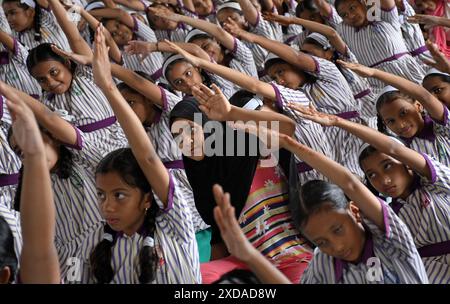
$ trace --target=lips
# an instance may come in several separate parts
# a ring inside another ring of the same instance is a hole
[[[386,187],[384,188],[384,192],[388,194],[392,194],[395,193],[396,189],[396,186],[389,186],[391,187]]]
[[[115,218],[108,218],[110,219],[106,219],[106,221],[108,224],[109,225],[117,225],[119,223],[119,219]]]
[[[340,259],[344,260],[348,260],[350,258],[351,254],[351,250],[350,249],[348,250],[342,255],[341,255]]]

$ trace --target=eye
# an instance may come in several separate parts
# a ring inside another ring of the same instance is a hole
[[[128,103],[130,106],[131,108],[133,106],[135,102],[133,101],[128,101]]]
[[[405,116],[408,112],[408,110],[404,109],[400,112],[400,116],[402,117]]]
[[[57,76],[59,73],[60,72],[56,69],[52,69],[51,71],[50,69],[50,75],[53,76]]]
[[[99,191],[97,191],[97,198],[99,202],[103,202],[105,199],[105,194],[103,192]]]
[[[386,163],[383,168],[386,170],[390,170],[388,169],[392,168],[392,163]]]
[[[393,119],[388,119],[390,120],[386,120],[385,123],[387,125],[391,125],[395,122],[394,121]]]
[[[316,243],[317,247],[322,248],[326,248],[328,246],[328,242],[326,241],[320,241]]]
[[[376,174],[374,173],[370,173],[368,174],[367,175],[368,179],[373,180],[376,176]]]
[[[183,82],[183,80],[178,79],[174,81],[174,84],[177,86],[181,86]]]
[[[433,90],[433,93],[436,94],[440,94],[442,92],[442,88],[437,88]]]
[[[192,72],[191,70],[188,70],[185,75],[188,75],[186,76],[191,77],[193,73]]]
[[[333,232],[336,234],[341,234],[343,230],[343,228],[341,224],[340,226],[336,227]]]

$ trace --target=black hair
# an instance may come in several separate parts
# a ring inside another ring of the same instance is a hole
[[[432,77],[437,77],[443,82],[450,83],[450,75],[447,75],[435,73],[436,74],[429,74],[424,77],[422,81],[422,85],[424,83],[427,78]]]
[[[135,90],[135,89],[124,82],[120,82],[117,86],[118,90],[121,91],[126,90],[135,93],[140,94],[139,92]],[[135,73],[149,81],[153,83],[154,83],[154,81],[150,75],[144,72],[140,71],[134,71],[134,73]],[[138,81],[139,79],[137,78],[134,80]]]
[[[315,214],[321,211],[325,206],[329,206],[333,209],[338,210],[348,208],[349,202],[343,190],[336,185],[322,180],[311,180],[302,185],[299,195],[300,195],[298,213],[296,219],[298,227],[304,228],[308,221],[311,215]]]
[[[217,280],[213,282],[211,283],[213,284],[261,284],[260,280],[257,277],[254,273],[248,270],[240,269],[235,269],[229,272],[228,272],[223,275]]]
[[[34,39],[34,40],[39,42],[42,40],[41,29],[41,8],[39,4],[35,1],[36,3],[35,8],[33,8],[24,3],[22,3],[18,0],[3,0],[3,3],[17,3],[18,7],[19,7],[25,10],[30,9],[34,9],[35,13],[33,23],[33,29],[35,30]]]
[[[167,76],[172,69],[175,64],[180,62],[182,61],[191,65],[192,65],[190,62],[183,58],[180,58],[170,63],[167,67],[165,72],[163,76],[165,77],[172,87],[174,87],[173,86],[168,79],[168,77]],[[199,72],[202,77],[203,81],[203,84],[209,87],[213,84],[211,77],[202,69],[199,69]]]
[[[59,147],[58,156],[58,160],[55,166],[52,170],[52,173],[56,174],[59,178],[64,179],[68,179],[72,174],[73,170],[74,160],[72,152],[65,146],[61,144]],[[19,171],[19,178],[15,196],[14,199],[14,208],[16,211],[20,211],[20,197],[22,188],[23,180],[22,178],[23,176],[24,169],[23,164]],[[11,142],[11,138],[13,134],[13,130],[11,126],[8,130],[7,139],[9,144]],[[54,139],[50,133],[44,129],[40,128],[41,131],[51,138]]]
[[[172,4],[155,1],[156,2],[152,2],[151,4],[147,9],[146,15],[147,21],[149,25],[153,30],[155,26],[154,24],[149,16],[149,14],[148,8],[153,7],[162,6],[163,6],[170,9],[175,13],[180,15],[184,15],[184,14],[180,7],[172,5]]]
[[[302,13],[305,11],[309,11],[313,13],[319,13],[319,11],[313,0],[305,0],[300,2],[299,2],[296,8],[296,13],[295,11],[296,16],[300,18],[301,13]]]
[[[241,90],[237,91],[230,97],[229,102],[233,105],[241,108],[246,105],[245,104],[256,96],[256,94],[246,90]]]
[[[55,61],[59,62],[64,65],[68,63],[67,59],[59,55],[53,51],[51,47],[53,45],[50,43],[43,43],[30,50],[26,61],[26,65],[29,73],[31,74],[32,69],[37,65],[42,62],[47,61]],[[72,60],[69,60],[69,69],[73,75],[76,65]]]
[[[264,70],[265,70],[267,74],[270,68],[271,67],[276,64],[286,64],[291,66],[293,65],[280,58],[273,58],[273,59],[266,61],[266,63],[264,65]],[[305,82],[308,83],[312,83],[316,82],[317,78],[314,76],[302,70],[298,69],[294,69],[294,70],[303,74],[305,78]]]
[[[11,274],[9,279],[9,283],[12,283],[15,279],[18,266],[18,262],[15,251],[14,246],[14,240],[12,232],[8,224],[4,218],[0,215],[0,272],[5,267],[9,267]]]
[[[130,148],[121,148],[110,153],[103,158],[98,165],[96,171],[96,175],[116,172],[127,185],[137,188],[142,192],[142,197],[146,194],[151,194],[152,189]],[[90,255],[90,261],[93,275],[99,284],[110,283],[114,276],[114,273],[111,265],[112,249],[118,237],[118,232],[113,230],[106,222],[104,228],[104,233],[109,234],[113,237],[112,241],[105,239],[99,242]],[[143,246],[140,251],[139,256],[140,273],[139,278],[139,283],[148,283],[155,280],[158,257],[155,247]],[[143,238],[150,237],[154,237],[156,226],[156,217],[159,211],[158,205],[153,201],[145,216],[142,228],[139,232]]]

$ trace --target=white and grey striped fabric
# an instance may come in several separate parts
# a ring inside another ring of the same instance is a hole
[[[11,29],[8,22],[7,21],[4,11],[2,6],[0,4],[0,30],[8,34],[11,34]]]
[[[380,16],[382,21],[375,21],[370,23],[365,27],[358,29],[344,24],[333,7],[332,14],[327,22],[337,30],[347,44],[350,49],[355,55],[360,63],[367,66],[372,66],[376,68],[408,79],[416,83],[420,84],[425,73],[423,69],[409,53],[402,36],[397,8],[395,6],[389,11],[381,10]],[[382,89],[385,85],[380,81],[373,78],[367,79],[374,89]],[[396,55],[400,58],[386,62],[383,61]]]
[[[163,41],[166,39],[173,42],[184,42],[186,36],[192,28],[192,27],[186,24],[180,23],[177,29],[172,31],[170,30],[159,30],[155,29],[154,32],[156,36],[158,41]]]
[[[233,57],[229,64],[229,68],[239,71],[253,77],[258,78],[258,74],[252,52],[250,50],[245,44],[238,39],[234,37],[234,48],[231,53]],[[240,90],[241,88],[235,84],[234,86],[236,91]]]
[[[167,208],[163,209],[163,204],[154,192],[153,195],[155,201],[161,209],[156,218],[156,226],[154,238],[159,258],[158,267],[156,271],[156,278],[153,284],[192,284],[201,283],[199,256],[190,211],[183,197],[180,193],[177,182],[170,176],[169,195]],[[111,263],[114,273],[114,277],[111,283],[122,284],[134,284],[139,283],[139,253],[143,245],[144,237],[138,233],[128,236],[120,232],[112,249],[112,259]],[[83,259],[84,267],[89,270],[89,257],[94,248],[103,238],[103,226],[83,242]],[[91,274],[82,281],[91,283],[95,282],[95,278]]]
[[[366,241],[364,253],[365,260],[357,264],[348,263],[323,253],[317,248],[314,253],[314,257],[302,276],[301,283],[306,284],[407,284],[429,283],[425,268],[414,243],[411,233],[407,227],[399,217],[382,200],[381,202],[385,228],[382,232],[376,225],[368,220],[364,220],[365,229],[369,231],[372,237],[370,242]],[[381,268],[382,273],[381,278],[367,276],[371,270],[369,263],[368,258],[378,258]],[[372,249],[367,245],[373,245]]]
[[[28,49],[32,49],[42,43],[52,43],[64,50],[70,51],[71,49],[68,41],[63,31],[59,25],[55,17],[50,9],[41,9],[41,41],[35,41],[35,32],[34,28],[20,32],[12,31],[13,36],[18,39],[18,41]]]
[[[405,200],[398,198],[395,201],[399,208],[398,215],[408,227],[418,248],[443,242],[450,241],[450,168],[446,166],[427,155],[423,154],[432,175],[430,180],[421,176],[416,188]],[[422,257],[430,282],[436,284],[450,284],[450,252],[448,254],[430,257]]]
[[[162,161],[164,163],[176,161],[182,161],[182,153],[171,133],[169,118],[170,112],[173,108],[181,99],[181,98],[160,87],[163,104],[161,116],[149,127],[146,130],[158,155]],[[184,169],[169,169],[169,171],[177,182],[180,193],[191,211],[194,230],[196,233],[209,227],[202,219],[196,208],[193,194],[191,186],[189,183]]]
[[[12,233],[14,241],[14,249],[18,262],[20,262],[20,257],[23,243],[22,238],[21,224],[20,217],[20,213],[16,211],[9,208],[9,203],[7,195],[3,196],[3,186],[0,189],[0,216],[5,220],[9,227]]]

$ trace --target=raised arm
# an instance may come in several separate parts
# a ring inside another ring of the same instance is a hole
[[[127,46],[125,46],[125,51],[130,54],[139,54],[143,56],[143,58],[147,57],[150,53],[155,52],[166,52],[170,53],[174,52],[172,48],[164,41],[158,41],[157,43],[151,42],[147,42],[134,40],[129,42]],[[202,58],[206,60],[210,60],[209,55],[202,49],[197,45],[192,43],[172,42],[190,54],[194,55],[194,56]]]
[[[4,45],[9,51],[14,52],[14,41],[13,37],[6,33],[0,30],[0,43]]]
[[[260,16],[258,11],[255,7],[251,2],[250,0],[237,0],[242,10],[245,19],[252,25],[256,25]]]
[[[0,82],[0,93],[8,99],[16,103],[21,101],[26,103],[27,106],[33,111],[34,115],[40,124],[51,133],[53,137],[63,143],[73,145],[77,144],[77,134],[74,127],[69,123],[45,106],[44,104],[25,93],[12,87],[1,81]]]
[[[139,0],[114,0],[114,2],[121,5],[137,11],[145,11],[146,9],[146,8],[143,2]]]
[[[259,45],[270,52],[278,56],[287,62],[297,67],[302,70],[312,72],[316,70],[316,64],[313,58],[308,55],[298,51],[283,43],[260,36],[246,31],[239,28],[233,20],[229,19],[224,26],[229,31],[233,34],[242,39],[251,43],[255,43]]]
[[[411,149],[410,149],[376,130],[357,123],[352,122],[348,120],[340,118],[336,116],[318,112],[318,111],[311,107],[308,108],[299,106],[295,104],[288,105],[299,114],[303,118],[312,120],[325,126],[333,126],[341,128],[361,139],[377,149],[379,151],[389,155],[416,171],[421,175],[431,179],[431,173],[423,156],[419,153]]]
[[[386,10],[384,11],[388,11],[392,9],[396,6],[395,1],[396,0],[380,0],[380,5],[381,9]]]
[[[169,189],[169,176],[168,172],[159,158],[154,148],[139,119],[122,96],[112,80],[111,73],[111,67],[108,55],[103,32],[103,27],[101,24],[96,31],[94,54],[93,70],[95,82],[100,88],[107,98],[118,120],[126,135],[134,155],[152,188],[166,207],[168,205]]]
[[[426,45],[432,56],[434,61],[424,59],[423,61],[427,64],[445,73],[449,73],[450,75],[450,62],[446,56],[440,51],[438,46],[430,41],[426,41]]]
[[[180,48],[176,45],[166,40],[166,42],[172,47],[172,51],[180,54],[186,58],[193,66],[199,67],[217,75],[228,80],[249,91],[255,94],[261,95],[271,100],[276,100],[276,95],[275,91],[271,85],[233,69],[220,65],[214,63],[209,60],[205,60],[201,58],[196,57],[192,55]]]
[[[349,63],[342,61],[337,61],[345,67],[364,77],[372,77],[380,80],[396,88],[417,100],[422,104],[432,118],[438,121],[444,121],[445,107],[440,101],[424,88],[402,77],[379,70],[354,63]]]
[[[133,29],[135,25],[135,21],[132,16],[125,11],[119,8],[99,8],[101,9],[97,9],[90,11],[90,14],[95,17],[113,19],[115,19],[119,21],[127,26]]]
[[[70,46],[73,52],[80,54],[85,55],[91,54],[92,52],[89,46],[80,34],[76,25],[68,19],[66,11],[62,5],[58,0],[47,0],[61,28],[64,32],[68,40]]]
[[[32,112],[21,99],[13,102],[8,100],[7,104],[13,119],[12,127],[15,140],[24,155],[23,162],[24,169],[22,178],[23,184],[20,200],[20,210],[23,245],[20,260],[20,278],[22,283],[37,283],[56,284],[60,282],[60,274],[58,257],[54,243],[55,231],[55,221],[56,213],[53,198],[53,194],[43,140],[37,124]]]
[[[332,8],[330,4],[325,0],[314,0],[314,2],[317,7],[318,8],[321,15],[327,18],[331,16],[332,12]]]

